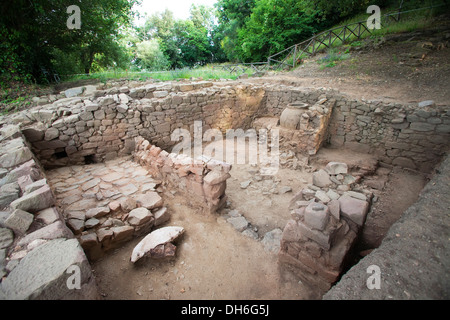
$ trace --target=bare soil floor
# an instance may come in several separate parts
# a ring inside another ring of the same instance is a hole
[[[96,262],[92,266],[103,299],[192,299],[196,300],[211,299],[319,299],[317,292],[297,280],[290,274],[280,269],[277,262],[277,254],[265,250],[261,240],[265,233],[276,228],[283,229],[289,217],[288,205],[292,195],[312,181],[311,173],[306,170],[281,169],[273,178],[259,180],[256,166],[247,165],[233,165],[227,191],[229,200],[228,207],[218,213],[210,215],[201,214],[194,208],[189,207],[180,195],[166,192],[162,195],[171,213],[171,219],[166,225],[185,227],[186,232],[178,242],[176,257],[168,260],[152,260],[147,258],[133,265],[130,261],[131,252],[142,237],[135,239]],[[426,181],[422,174],[396,169],[387,171],[382,168],[379,176],[375,172],[374,179],[380,178],[386,183],[384,189],[376,192],[378,199],[374,204],[366,224],[358,250],[371,249],[378,245],[392,223],[396,221],[404,210],[415,201]],[[322,149],[310,164],[314,168],[319,168],[329,161],[342,161],[355,165],[372,159],[370,155],[334,149]],[[259,239],[252,239],[235,230],[226,220],[230,209],[238,210],[258,232]],[[291,187],[292,191],[284,193],[277,192],[284,187]],[[244,190],[241,183],[252,181]]]

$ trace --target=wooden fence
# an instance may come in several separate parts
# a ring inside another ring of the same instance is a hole
[[[339,40],[342,44],[350,41],[357,40],[368,34],[372,34],[372,30],[367,25],[367,21],[362,21],[353,23],[324,31],[300,43],[294,45],[269,57],[267,62],[244,63],[225,65],[220,66],[222,69],[230,71],[231,73],[246,72],[249,68],[258,72],[263,72],[269,70],[288,70],[297,66],[304,58],[312,56],[319,52],[336,45]],[[389,21],[394,22],[398,22],[402,14],[427,9],[431,9],[443,5],[437,5],[423,8],[401,11],[401,6],[397,12],[383,15],[380,22],[381,26],[387,25]]]

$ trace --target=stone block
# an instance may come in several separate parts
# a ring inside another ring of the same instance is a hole
[[[151,210],[151,209],[160,208],[163,204],[163,200],[159,195],[157,192],[150,191],[150,192],[136,196],[135,199],[138,205],[138,206]]]
[[[244,217],[240,216],[242,217],[232,217],[227,219],[227,222],[231,224],[238,232],[241,232],[246,229],[248,225],[248,222]]]
[[[48,242],[40,246],[29,252],[2,282],[0,295],[3,293],[6,299],[15,300],[27,300],[31,299],[44,300],[79,299],[98,299],[98,294],[90,266],[82,249],[79,243],[76,239],[57,239]],[[75,290],[67,285],[69,278],[73,273],[67,272],[75,266],[78,267],[81,289]]]
[[[157,227],[170,220],[170,214],[166,207],[164,207],[154,212],[155,223],[155,227]]]
[[[226,180],[232,176],[228,173],[224,173],[219,171],[213,170],[215,171],[210,171],[204,178],[204,182],[211,185],[217,184],[222,182]]]
[[[297,223],[301,236],[305,237],[317,243],[319,246],[328,251],[330,249],[331,245],[331,238],[329,234],[316,230],[314,230],[308,226],[303,223],[299,222],[297,222]]]
[[[304,220],[306,224],[310,227],[314,229],[320,230],[324,230],[329,220],[329,210],[327,206],[323,204],[319,203],[312,203],[305,208],[304,216]]]
[[[6,227],[10,228],[11,229],[18,235],[24,235],[27,231],[32,223],[34,219],[34,215],[24,211],[16,208],[6,220],[5,223]]]
[[[113,231],[113,241],[116,242],[128,241],[129,240],[133,237],[134,229],[132,226],[121,226],[117,227],[114,227],[109,230]]]
[[[349,173],[348,172],[348,168],[347,164],[339,162],[330,162],[326,165],[325,169],[330,175],[345,174]]]
[[[347,195],[344,195],[338,200],[340,204],[340,209],[342,216],[347,218],[356,223],[360,227],[364,224],[369,208],[369,203],[366,201],[354,198]]]
[[[127,220],[130,225],[135,226],[140,226],[144,224],[153,219],[153,215],[150,210],[142,207],[141,208],[137,208],[129,212]]]
[[[73,238],[73,234],[66,226],[62,221],[56,221],[56,222],[30,233],[26,235],[26,236],[19,240],[18,245],[21,246],[26,245],[31,242],[37,239],[43,239],[50,240],[60,238]]]
[[[313,173],[313,184],[316,186],[321,188],[325,187],[329,187],[332,183],[332,182],[330,179],[329,174],[324,170],[322,169],[318,171]]]
[[[46,183],[46,185],[32,192],[27,194],[16,200],[11,203],[10,205],[12,209],[20,209],[28,212],[35,213],[39,211],[54,206],[55,200],[53,194],[49,186]]]

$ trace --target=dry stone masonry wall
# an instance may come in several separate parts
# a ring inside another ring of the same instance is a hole
[[[66,227],[63,217],[55,206],[55,197],[47,181],[46,176],[39,163],[32,154],[27,143],[22,135],[18,126],[8,125],[0,128],[0,187],[1,191],[0,198],[0,300],[9,299],[94,299],[98,297],[96,284],[89,263],[83,250],[71,231]],[[69,275],[65,272],[70,268],[78,268],[80,277],[80,285],[77,290],[72,290],[66,285]]]

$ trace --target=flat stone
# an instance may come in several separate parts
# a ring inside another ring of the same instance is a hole
[[[155,227],[157,227],[170,220],[170,214],[167,208],[165,207],[164,207],[154,212],[155,223]]]
[[[25,187],[25,193],[30,193],[43,187],[48,184],[46,179],[41,179],[39,180],[34,182],[30,184]]]
[[[84,91],[84,87],[75,87],[77,88],[73,88],[65,90],[64,93],[66,97],[66,98],[70,98],[75,97],[81,95]]]
[[[136,196],[135,199],[139,207],[140,206],[150,210],[152,209],[159,208],[163,205],[163,199],[159,196],[157,192],[147,192],[147,193]]]
[[[120,188],[121,193],[126,196],[133,194],[139,190],[134,184],[131,183],[127,185]]]
[[[340,210],[342,215],[347,218],[354,222],[359,226],[361,226],[364,224],[369,208],[369,204],[367,201],[356,199],[347,195],[344,195],[338,200],[340,204]]]
[[[88,210],[97,206],[97,201],[94,199],[84,199],[79,201],[78,201],[67,207],[66,210],[68,212],[73,211],[77,211]]]
[[[13,243],[14,239],[14,235],[12,231],[10,229],[6,228],[0,228],[0,249],[6,248],[10,246]]]
[[[330,162],[326,165],[325,169],[330,175],[345,174],[349,173],[348,172],[348,167],[346,163],[336,162]]]
[[[28,230],[34,219],[34,215],[19,209],[17,209],[12,212],[10,216],[6,219],[5,224],[8,228],[13,229],[16,234],[21,235],[25,234],[27,230]]]
[[[204,182],[211,185],[217,184],[226,180],[232,176],[228,173],[226,173],[218,171],[210,171],[204,178]]]
[[[313,185],[314,185],[321,188],[325,187],[329,187],[332,183],[332,182],[330,179],[329,174],[324,170],[322,169],[318,171],[313,173]]]
[[[110,173],[101,177],[102,180],[106,182],[112,182],[117,180],[123,177],[123,174],[121,174],[117,172],[113,172],[111,173]]]
[[[345,191],[343,195],[346,195],[351,197],[357,199],[365,201],[367,201],[367,197],[363,193],[352,191],[347,191],[346,193]]]
[[[114,241],[119,242],[123,241],[127,241],[131,239],[133,235],[134,231],[134,228],[131,226],[121,226],[117,227],[114,227],[110,229],[113,231],[113,237]]]
[[[92,179],[82,185],[81,188],[84,191],[86,191],[98,185],[101,181],[99,178],[95,178],[93,179]]]
[[[329,209],[331,215],[339,221],[340,219],[340,204],[338,200],[332,199],[327,205]]]
[[[14,300],[26,300],[30,299],[45,300],[78,299],[96,299],[98,294],[89,263],[79,243],[76,239],[57,239],[48,242],[30,251],[1,283],[0,297],[3,294],[7,299]],[[66,284],[70,275],[67,271],[75,265],[80,272],[80,280],[81,290],[74,290],[69,288]]]
[[[275,229],[266,233],[264,236],[263,240],[261,241],[263,245],[265,250],[269,252],[276,253],[278,252],[280,248],[280,244],[283,232],[283,231],[279,229]]]
[[[331,200],[335,200],[339,199],[340,195],[338,193],[331,189],[329,189],[326,193],[326,194]]]
[[[25,245],[37,239],[43,239],[50,240],[60,238],[73,238],[73,234],[66,226],[62,221],[56,221],[56,222],[28,234],[19,241],[18,244],[20,246]]]
[[[242,216],[238,217],[232,217],[227,219],[227,222],[231,224],[238,232],[241,232],[246,229],[248,225],[248,221]]]
[[[32,159],[33,155],[29,148],[25,147],[24,147],[16,149],[10,150],[9,149],[7,153],[0,156],[0,167],[3,168],[11,168],[19,165],[28,161]]]
[[[120,205],[123,211],[127,212],[137,208],[137,204],[138,204],[136,200],[132,198],[128,197],[120,199]]]
[[[67,222],[67,226],[72,230],[75,235],[82,234],[80,233],[84,230],[85,224],[84,220],[76,219],[68,219]]]
[[[288,186],[284,186],[280,187],[278,191],[280,195],[281,194],[284,194],[290,192],[292,192],[292,188]]]
[[[93,228],[100,224],[100,221],[98,219],[94,218],[92,218],[88,219],[84,224],[84,227],[87,229]]]
[[[88,210],[86,213],[86,219],[95,218],[99,218],[105,216],[110,213],[110,208],[108,207],[96,207],[98,208],[93,208]]]
[[[150,210],[140,207],[142,208],[137,208],[129,212],[127,220],[129,224],[135,226],[139,226],[144,224],[149,221],[153,218],[153,215]]]
[[[51,207],[55,204],[55,200],[52,192],[49,186],[45,185],[43,187],[23,196],[20,198],[12,202],[10,205],[12,209],[20,209],[28,212],[35,213],[44,209]]]
[[[325,204],[326,204],[331,200],[327,195],[325,191],[319,190],[315,192],[315,198],[319,201],[324,203]]]
[[[245,189],[250,185],[252,181],[250,180],[248,180],[240,183],[240,187],[243,189]]]
[[[146,255],[152,250],[156,248],[157,246],[169,243],[175,240],[185,232],[184,228],[172,226],[173,227],[169,227],[161,228],[152,232],[139,242],[133,250],[130,261],[134,263]]]

